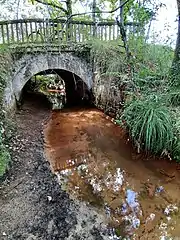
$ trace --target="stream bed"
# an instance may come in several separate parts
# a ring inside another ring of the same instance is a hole
[[[112,239],[180,239],[180,216],[179,211],[180,203],[179,199],[180,193],[180,170],[179,165],[174,162],[164,158],[156,158],[143,153],[139,154],[134,150],[126,133],[118,126],[114,123],[112,119],[96,109],[86,109],[73,108],[60,111],[53,111],[48,121],[44,126],[44,145],[46,158],[49,160],[52,170],[57,175],[60,184],[63,189],[67,191],[72,199],[77,199],[88,205],[93,206],[96,211],[103,215],[104,221],[108,230],[112,232]]]

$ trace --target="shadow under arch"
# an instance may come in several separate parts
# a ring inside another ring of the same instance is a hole
[[[90,92],[92,88],[93,82],[93,75],[92,66],[84,59],[82,59],[70,53],[51,54],[47,53],[37,53],[35,54],[25,54],[18,60],[14,61],[14,68],[12,71],[11,78],[8,82],[8,84],[5,90],[4,99],[4,105],[10,108],[14,105],[20,100],[22,90],[26,83],[35,75],[41,72],[47,71],[52,69],[56,71],[61,71],[62,76],[65,72],[69,72],[77,76],[84,82]]]
[[[20,105],[23,104],[25,98],[31,95],[32,96],[37,98],[37,94],[42,95],[42,94],[35,92],[33,92],[33,88],[32,83],[36,84],[37,82],[35,80],[37,75],[38,76],[42,76],[55,75],[60,76],[60,79],[64,82],[66,95],[66,102],[65,107],[82,106],[89,106],[87,107],[93,106],[93,94],[91,90],[89,89],[87,85],[80,77],[73,73],[65,70],[59,69],[49,69],[44,71],[40,72],[33,77],[35,77],[33,83],[31,80],[27,81],[23,88],[21,92]],[[40,97],[45,100],[43,101],[46,102],[46,105],[49,105],[43,96]]]

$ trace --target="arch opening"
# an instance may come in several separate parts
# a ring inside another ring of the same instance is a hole
[[[8,83],[5,89],[4,94],[3,103],[5,107],[9,109],[13,109],[16,107],[16,103],[19,102],[22,95],[22,91],[26,83],[34,76],[42,72],[53,70],[60,71],[60,74],[65,75],[68,79],[68,72],[76,74],[79,78],[83,80],[87,87],[89,91],[93,86],[93,71],[92,66],[85,58],[81,58],[72,53],[63,52],[59,54],[55,53],[48,52],[44,53],[36,53],[38,54],[30,53],[24,54],[20,56],[15,56],[12,63],[12,69],[10,69],[10,73]],[[66,78],[66,85],[68,85],[67,89],[67,95],[69,95],[69,99],[71,98],[71,94],[73,94],[72,90],[70,91],[72,84],[70,79],[68,82]],[[74,103],[75,98],[70,102]]]
[[[23,104],[24,101],[32,99],[36,99],[36,101],[40,101],[41,104],[43,101],[46,107],[56,109],[61,109],[65,107],[89,107],[93,106],[93,97],[92,90],[88,88],[87,84],[77,75],[69,71],[61,69],[48,69],[41,72],[39,72],[26,82],[22,90],[20,101],[20,104]],[[48,88],[49,91],[49,85],[53,89],[54,93],[51,93],[50,98],[45,92]],[[56,80],[53,80],[56,86],[58,82],[58,88],[52,86],[52,76]],[[57,89],[63,93],[60,97],[55,91]],[[58,98],[58,104],[53,103],[53,98]],[[45,87],[44,92],[39,89],[38,88],[38,83],[40,87]],[[43,84],[43,78],[45,82]],[[61,99],[61,104],[59,103]]]

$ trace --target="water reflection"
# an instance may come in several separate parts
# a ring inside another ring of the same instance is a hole
[[[180,193],[178,185],[173,193],[176,197],[172,199],[166,191],[172,189],[160,181],[162,178],[155,177],[154,173],[150,171],[141,162],[136,159],[126,141],[124,142],[122,130],[111,122],[104,114],[96,110],[87,111],[86,109],[81,111],[53,113],[52,117],[45,129],[46,155],[58,177],[60,185],[74,198],[77,198],[93,205],[104,214],[107,220],[107,228],[109,232],[110,239],[160,239],[164,236],[171,236],[172,232],[170,225],[173,225],[175,231],[179,231],[177,226],[180,221],[174,218],[172,214],[178,214],[179,206],[176,202]]]

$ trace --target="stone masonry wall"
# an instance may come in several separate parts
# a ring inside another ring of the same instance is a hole
[[[26,54],[19,59],[12,62],[13,64],[12,73],[9,77],[8,85],[6,87],[4,93],[4,105],[11,109],[14,106],[16,101],[20,100],[22,90],[27,81],[33,76],[38,73],[50,69],[61,69],[66,70],[75,74],[81,78],[86,84],[89,89],[92,89],[93,77],[92,68],[90,64],[85,60],[74,55],[70,53],[52,54],[44,53],[37,53],[35,54]]]

